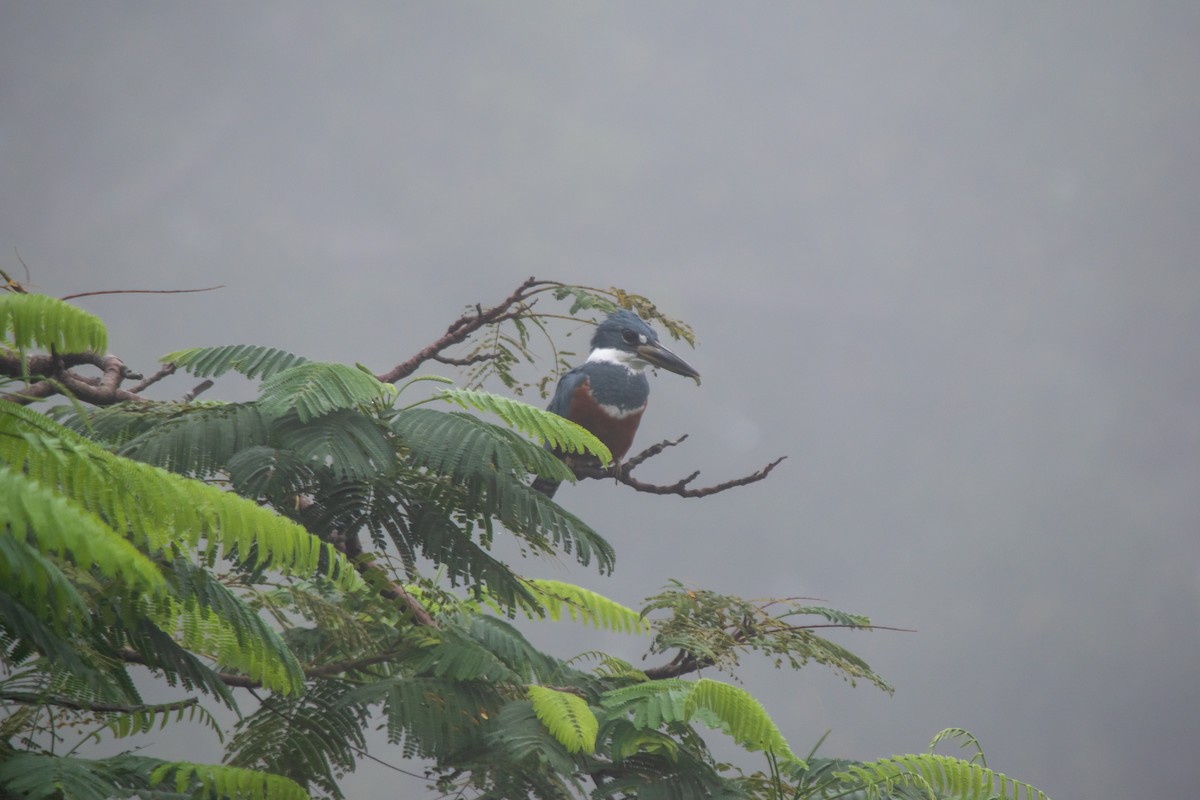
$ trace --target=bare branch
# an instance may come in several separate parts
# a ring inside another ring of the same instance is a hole
[[[0,278],[3,278],[3,286],[0,288],[20,294],[27,294],[28,292],[24,285],[10,277],[6,271],[0,269]],[[19,253],[17,258],[26,270],[26,282],[29,282],[29,273],[28,268],[21,259]]]
[[[475,355],[469,358],[458,359],[437,355],[432,356],[430,359],[450,366],[469,366],[474,364],[499,358],[499,355],[494,353],[484,353]]]
[[[410,613],[414,624],[425,627],[435,628],[439,627],[436,621],[422,605],[398,583],[390,582],[379,591],[382,597],[393,599],[405,606]]]
[[[130,374],[122,361],[116,356],[87,353],[36,355],[30,357],[23,363],[17,354],[6,351],[0,358],[0,375],[16,378],[33,378],[37,380],[25,388],[1,395],[0,398],[20,404],[27,404],[57,394],[70,394],[82,401],[99,406],[106,406],[121,402],[143,401],[142,397],[121,387],[122,381]],[[95,366],[103,372],[99,377],[81,376],[70,368],[84,365]]]
[[[189,293],[206,292],[224,288],[224,284],[216,286],[190,289],[158,290],[130,289],[128,290],[103,290],[71,294],[58,299],[65,301],[85,297],[102,295],[119,294],[149,293],[156,294]]]
[[[572,465],[578,478],[611,479],[631,487],[640,492],[663,495],[670,494],[691,498],[707,496],[763,480],[787,457],[785,455],[769,463],[756,472],[711,486],[698,488],[688,488],[701,472],[697,471],[670,484],[663,485],[644,482],[633,478],[630,473],[643,462],[682,442],[687,438],[686,434],[675,440],[665,440],[649,447],[618,465],[602,469],[596,462],[577,462]]]
[[[189,403],[197,397],[200,394],[213,386],[214,382],[209,379],[205,379],[194,387],[191,391],[184,394],[182,399],[184,403]]]
[[[152,385],[173,374],[176,372],[176,366],[173,362],[163,365],[156,373],[146,378],[129,390],[134,393],[140,393]]]
[[[657,667],[652,667],[642,671],[651,680],[660,680],[680,677],[700,670],[713,665],[712,659],[700,659],[684,651],[679,651],[675,657],[668,663]]]
[[[473,333],[486,326],[518,317],[526,308],[526,300],[532,293],[534,288],[552,283],[531,277],[526,280],[508,297],[497,306],[486,309],[479,305],[475,306],[474,312],[465,314],[451,324],[443,335],[410,358],[376,377],[383,383],[393,383],[411,375],[425,361],[435,359],[446,349],[464,341]]]

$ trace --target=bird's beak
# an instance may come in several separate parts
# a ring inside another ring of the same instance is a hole
[[[653,366],[665,369],[677,374],[695,379],[699,383],[700,373],[681,358],[660,344],[655,342],[638,346],[636,349],[638,356]]]

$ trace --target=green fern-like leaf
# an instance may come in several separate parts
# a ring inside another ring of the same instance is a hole
[[[264,412],[273,416],[280,416],[294,409],[300,420],[305,422],[337,410],[368,405],[377,401],[390,402],[396,395],[395,387],[382,383],[363,370],[345,364],[321,362],[306,362],[278,372],[262,382],[259,404]]]
[[[19,556],[15,551],[21,544],[61,558],[69,556],[74,565],[86,570],[94,567],[108,578],[117,580],[133,590],[159,596],[166,590],[166,581],[154,563],[99,518],[42,485],[0,464],[0,534],[9,557],[0,562],[0,579],[32,608],[48,607],[57,611],[57,622],[68,623],[79,612],[82,602],[54,565],[31,555]]]
[[[517,682],[526,683],[535,679],[542,682],[567,679],[566,669],[562,663],[542,652],[532,645],[520,631],[506,621],[482,614],[473,614],[466,624],[468,634],[508,667],[517,677]]]
[[[66,675],[90,689],[100,690],[113,687],[114,676],[83,657],[76,639],[60,631],[43,619],[45,612],[40,609],[35,613],[17,598],[0,589],[0,656],[11,663],[18,664],[32,658],[35,653],[41,653],[47,664],[52,665],[58,675]]]
[[[109,800],[114,797],[129,796],[131,789],[148,786],[148,774],[138,774],[138,771],[122,767],[122,759],[96,760],[57,757],[49,754],[22,752],[0,760],[0,795],[28,800],[58,800],[65,797],[74,800]],[[141,772],[149,773],[144,767]]]
[[[267,420],[254,404],[231,404],[175,406],[175,413],[167,416],[158,411],[149,414],[133,409],[124,412],[124,417],[131,418],[130,427],[145,427],[136,435],[119,442],[118,453],[177,473],[199,477],[206,477],[223,472],[234,455],[250,447],[264,443],[270,434]],[[111,431],[111,412],[102,412],[95,421],[100,435]],[[150,419],[140,422],[136,418],[140,414]]]
[[[433,494],[439,504],[451,499],[466,513],[486,523],[496,518],[509,530],[537,549],[548,550],[553,546],[574,554],[580,563],[586,565],[595,557],[602,572],[611,572],[615,555],[610,545],[585,523],[524,483],[526,467],[536,463],[538,473],[570,476],[570,472],[546,451],[508,430],[459,412],[447,413],[416,407],[399,413],[392,419],[392,425],[413,466],[445,476],[454,484]]]
[[[186,762],[170,762],[160,766],[151,774],[151,784],[156,786],[173,778],[175,790],[181,794],[186,792],[215,800],[263,800],[267,798],[283,800],[309,800],[309,795],[300,785],[285,777],[258,771],[223,765],[205,765]]]
[[[197,548],[202,537],[207,537],[210,554],[218,545],[227,555],[245,558],[254,552],[257,566],[288,572],[315,573],[322,569],[348,590],[361,584],[361,580],[343,556],[300,526],[245,499],[212,486],[116,456],[32,410],[11,404],[3,404],[0,414],[0,460],[24,471],[29,478],[62,494],[82,508],[102,518],[114,530],[131,530],[135,544],[157,554],[183,546]]]
[[[656,729],[663,724],[686,721],[689,717],[688,701],[695,683],[679,679],[666,679],[636,683],[606,692],[601,699],[601,707],[605,709],[609,717],[622,717],[631,713],[634,726],[639,729]]]
[[[550,619],[557,621],[562,618],[564,611],[570,618],[601,629],[626,633],[649,633],[651,629],[650,623],[639,613],[591,590],[558,581],[542,579],[533,579],[528,582]]]
[[[492,652],[475,640],[450,629],[440,631],[436,637],[430,637],[429,645],[424,650],[424,657],[413,666],[415,673],[456,680],[481,680],[514,684],[520,681],[520,677]]]
[[[643,614],[669,609],[670,617],[653,619],[656,632],[653,648],[656,653],[679,649],[704,662],[726,670],[736,665],[740,653],[752,648],[800,670],[809,661],[826,665],[839,672],[853,684],[859,678],[867,679],[887,692],[893,689],[860,658],[841,646],[816,634],[815,629],[829,626],[823,623],[805,624],[801,617],[815,616],[846,628],[871,629],[868,618],[818,606],[784,605],[776,601],[766,603],[701,589],[690,589],[674,579],[667,590],[648,599]]]
[[[326,796],[341,797],[337,776],[355,770],[355,751],[361,752],[366,746],[365,731],[368,718],[359,707],[343,702],[347,688],[339,681],[320,680],[314,683],[304,695],[286,698],[272,698],[252,714],[242,719],[228,749],[225,762],[235,767],[259,770],[289,778],[306,789],[316,787]]]
[[[306,362],[306,358],[274,348],[254,345],[227,345],[211,347],[191,348],[166,354],[160,359],[165,363],[172,363],[199,377],[217,377],[232,370],[252,379],[258,377],[268,378],[277,373]]]
[[[655,729],[640,727],[626,718],[609,718],[602,723],[598,737],[598,748],[604,750],[603,742],[609,742],[608,751],[617,762],[633,757],[646,754],[663,756],[670,762],[676,761],[681,749],[679,744],[670,736]]]
[[[107,716],[107,730],[116,738],[126,738],[133,735],[152,733],[156,728],[163,729],[170,721],[197,723],[202,724],[214,733],[219,740],[224,738],[220,724],[210,712],[198,703],[191,702],[154,705],[144,705],[123,713]],[[93,738],[99,741],[100,735],[95,733]]]
[[[0,341],[17,351],[24,352],[32,348],[51,350],[60,354],[89,352],[103,354],[107,347],[107,333],[103,322],[93,315],[73,305],[46,295],[5,292],[0,294]]]
[[[558,741],[571,753],[594,752],[599,723],[586,701],[574,694],[531,684],[527,689],[528,697],[538,718]]]
[[[351,708],[382,703],[385,709],[389,741],[403,744],[402,754],[406,757],[442,758],[479,745],[485,724],[494,717],[503,703],[495,685],[488,681],[476,680],[459,681],[434,677],[394,676],[367,684],[346,694],[338,704],[338,708]]]
[[[978,761],[981,766],[987,767],[986,759],[981,745],[977,738],[968,730],[956,727],[940,730],[930,741],[929,750],[931,754],[942,741],[960,740],[959,748],[971,749],[975,751],[970,759],[971,764]]]
[[[292,451],[302,460],[322,465],[328,464],[337,479],[366,479],[394,472],[396,456],[395,448],[383,430],[370,418],[351,409],[340,409],[303,423],[298,415],[289,415],[278,421],[273,431],[281,447]]]
[[[295,658],[274,632],[260,623],[246,625],[246,614],[232,619],[204,606],[193,603],[181,603],[171,600],[160,604],[152,617],[161,629],[178,631],[176,637],[181,645],[191,651],[206,654],[218,665],[240,671],[264,686],[285,695],[301,692],[305,683],[302,670]]]
[[[398,413],[391,421],[392,428],[409,449],[411,457],[416,465],[473,485],[489,479],[496,473],[515,475],[537,474],[562,480],[575,480],[574,475],[561,461],[546,450],[504,428],[462,413],[447,413],[425,408],[412,408]]]
[[[235,492],[249,498],[267,499],[295,497],[317,482],[316,471],[311,464],[292,451],[263,445],[245,448],[233,455],[226,466]]]
[[[497,798],[522,797],[571,798],[587,794],[575,776],[578,771],[577,757],[573,756],[556,737],[552,736],[538,717],[530,700],[521,699],[508,702],[493,715],[494,722],[485,731],[484,739],[488,746],[495,789],[490,795]]]
[[[557,451],[568,453],[585,453],[595,456],[603,463],[611,462],[612,457],[608,448],[586,429],[558,415],[517,400],[488,392],[464,389],[446,389],[439,397],[457,404],[466,409],[475,409],[492,413],[499,417],[507,424],[526,434],[535,436]]]
[[[534,598],[520,577],[504,562],[488,553],[486,548],[472,539],[469,531],[465,531],[441,509],[423,507],[415,509],[406,535],[412,540],[401,544],[417,551],[422,555],[444,566],[445,575],[452,585],[467,584],[477,591],[488,595],[507,609],[535,604]]]
[[[762,750],[770,752],[782,760],[795,763],[801,761],[790,749],[780,731],[760,703],[751,695],[738,687],[709,679],[701,679],[695,682],[687,700],[686,712],[689,717],[695,716],[712,725],[715,719],[717,726],[727,731],[737,743],[752,751]]]
[[[1050,800],[1044,793],[1028,784],[1019,782],[976,763],[941,755],[928,753],[919,755],[905,755],[881,759],[877,761],[852,765],[846,771],[833,774],[845,787],[862,787],[870,798],[883,798],[901,786],[914,786],[927,791],[937,797],[952,797],[956,800],[987,800],[1011,797],[1015,800]]]

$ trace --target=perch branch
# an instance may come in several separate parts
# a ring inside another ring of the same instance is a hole
[[[84,402],[99,406],[111,405],[120,402],[144,400],[138,394],[121,388],[121,382],[130,375],[124,363],[117,356],[86,353],[39,355],[30,356],[24,363],[18,355],[6,351],[0,357],[0,375],[18,379],[31,378],[36,380],[22,389],[0,395],[3,399],[20,404],[27,404],[60,393],[69,393]],[[73,370],[74,366],[94,366],[102,371],[99,377],[82,376]]]
[[[463,315],[449,326],[443,335],[411,357],[388,371],[376,376],[382,383],[393,383],[414,373],[423,362],[438,358],[445,349],[463,342],[472,334],[483,327],[517,317],[527,308],[526,301],[536,287],[551,283],[531,277],[518,286],[516,290],[497,306],[485,309],[477,305],[473,311]]]
[[[675,440],[665,440],[649,447],[620,464],[604,468],[593,462],[575,462],[574,467],[577,478],[604,479],[613,479],[640,492],[663,495],[670,494],[691,498],[707,496],[763,480],[787,457],[781,457],[769,463],[756,472],[711,486],[690,489],[690,485],[701,473],[696,471],[670,484],[655,484],[641,481],[631,476],[632,471],[645,461],[682,442],[687,438],[686,434]]]

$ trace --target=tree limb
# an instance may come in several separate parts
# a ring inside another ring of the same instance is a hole
[[[60,393],[70,393],[78,399],[100,407],[122,402],[143,401],[142,397],[135,393],[121,388],[121,382],[131,375],[122,361],[115,355],[102,355],[91,353],[53,354],[36,354],[22,361],[20,356],[6,350],[0,357],[0,375],[18,379],[34,379],[33,383],[19,390],[2,394],[0,398],[24,405]],[[94,366],[101,370],[99,378],[80,375],[71,368],[76,366]]]
[[[132,289],[122,290],[103,290],[77,293],[64,296],[58,299],[65,301],[83,297],[114,294],[130,294],[139,293],[160,294],[183,293],[192,293],[212,291],[217,289],[224,288],[224,284],[210,287],[187,289],[159,290]]]
[[[527,306],[525,302],[534,288],[552,283],[529,277],[514,292],[497,306],[485,310],[477,305],[474,312],[465,314],[451,324],[442,336],[405,361],[386,372],[376,376],[383,383],[393,383],[411,375],[425,361],[437,358],[445,349],[461,343],[478,330],[488,325],[515,318],[521,314]]]
[[[711,486],[699,488],[688,487],[701,473],[697,470],[673,483],[663,485],[644,482],[633,478],[631,474],[636,467],[670,447],[680,444],[688,438],[685,434],[676,440],[664,440],[649,447],[622,463],[605,468],[600,467],[597,462],[577,461],[572,465],[578,478],[601,479],[608,478],[629,486],[636,491],[662,495],[672,494],[684,497],[703,497],[763,480],[787,457],[779,457],[756,472]]]

